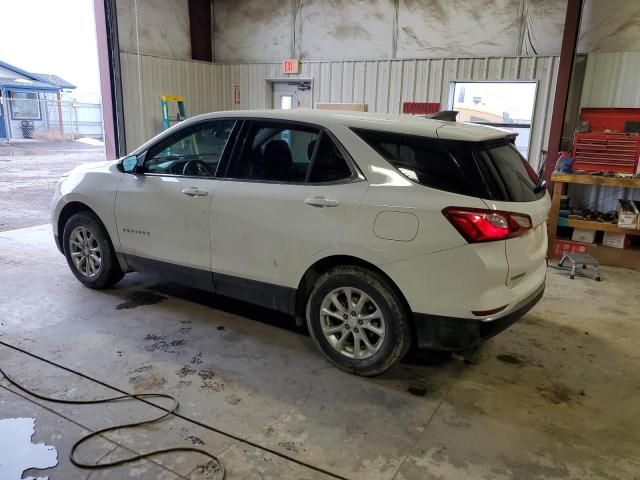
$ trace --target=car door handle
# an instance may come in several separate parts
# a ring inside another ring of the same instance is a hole
[[[332,199],[328,199],[324,197],[314,197],[305,199],[305,204],[318,207],[335,207],[339,205],[339,201]]]
[[[182,193],[186,195],[194,197],[199,196],[206,196],[210,193],[207,190],[201,189],[197,187],[189,187],[182,190]]]

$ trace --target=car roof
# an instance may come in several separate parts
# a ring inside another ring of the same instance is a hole
[[[330,129],[335,126],[379,130],[391,132],[455,140],[472,141],[479,141],[503,138],[513,133],[497,128],[468,123],[445,121],[426,118],[422,116],[331,110],[294,109],[288,110],[275,110],[236,110],[216,112],[192,117],[189,121],[199,121],[209,118],[229,117],[244,118],[264,118],[305,122],[320,125]]]

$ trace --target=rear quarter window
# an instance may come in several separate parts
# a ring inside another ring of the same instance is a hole
[[[362,129],[352,129],[355,133],[387,161],[406,177],[413,181],[425,186],[436,189],[464,195],[476,196],[476,192],[468,182],[453,158],[449,154],[438,139],[426,137]]]

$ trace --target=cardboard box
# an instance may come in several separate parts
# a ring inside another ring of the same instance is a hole
[[[574,241],[556,239],[552,253],[552,258],[558,258],[562,257],[563,253],[568,252],[587,253],[588,249],[588,245],[583,243],[573,242]]]
[[[618,224],[619,228],[634,229],[638,228],[638,224],[640,213],[634,201],[622,199],[619,199],[617,208],[618,216]]]
[[[596,230],[586,230],[574,228],[572,236],[572,240],[577,242],[588,243],[592,244],[595,240]]]
[[[609,247],[623,249],[628,247],[630,242],[629,235],[620,233],[605,232],[603,238],[602,245]]]

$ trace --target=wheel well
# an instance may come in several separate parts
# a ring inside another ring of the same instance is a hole
[[[59,242],[64,254],[64,243],[62,238],[64,229],[65,226],[70,217],[79,212],[86,211],[94,214],[100,222],[99,218],[92,209],[85,204],[78,202],[71,202],[64,206],[59,216],[57,226],[57,231]]]
[[[411,310],[406,299],[401,291],[395,283],[384,271],[372,264],[359,258],[345,255],[337,255],[324,258],[320,260],[308,268],[300,281],[295,298],[295,314],[297,323],[301,324],[306,315],[306,306],[307,300],[318,278],[324,273],[332,268],[340,266],[356,266],[370,270],[375,272],[386,280],[401,301],[406,311],[407,315],[411,315]]]

